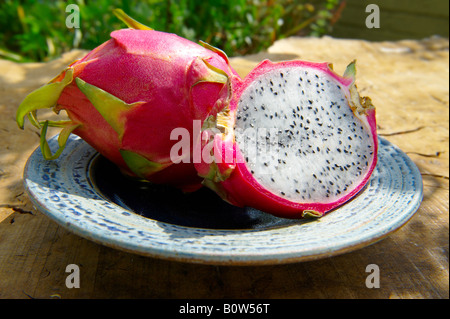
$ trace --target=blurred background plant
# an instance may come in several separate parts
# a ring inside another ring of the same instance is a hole
[[[45,61],[55,58],[74,48],[90,50],[109,39],[110,31],[127,27],[113,15],[112,10],[119,7],[128,14],[142,23],[160,31],[175,33],[196,42],[202,40],[225,51],[229,56],[244,55],[258,52],[270,46],[275,40],[294,35],[307,36],[319,36],[329,33],[338,18],[345,1],[339,0],[167,0],[149,0],[145,1],[131,0],[77,0],[71,1],[49,0],[1,0],[0,5],[0,56],[20,62]],[[66,6],[72,3],[78,5],[80,12],[80,29],[66,27]]]

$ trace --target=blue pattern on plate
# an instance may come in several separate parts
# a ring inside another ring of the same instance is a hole
[[[137,198],[135,192],[114,192],[118,184],[108,188],[104,178],[108,172],[120,179],[112,166],[101,174],[99,154],[79,137],[71,135],[65,150],[58,160],[50,161],[44,160],[38,148],[30,157],[24,170],[24,185],[36,208],[69,230],[83,237],[107,246],[142,255],[182,261],[212,264],[272,264],[302,261],[332,256],[364,247],[385,237],[405,224],[416,212],[422,200],[422,180],[420,172],[414,164],[401,150],[384,139],[379,139],[378,164],[366,188],[355,198],[341,207],[316,220],[285,220],[251,209],[238,209],[212,197],[208,197],[207,204],[214,205],[205,210],[205,204],[197,200],[191,201],[187,209],[187,216],[181,216],[183,211],[177,201],[190,200],[175,190],[158,188],[154,199],[162,194],[176,199],[167,202],[167,206],[151,206],[152,198],[143,199],[144,190]],[[216,210],[226,214],[216,221],[212,217]],[[48,141],[51,147],[57,147],[57,136]],[[225,218],[229,208],[231,218]]]

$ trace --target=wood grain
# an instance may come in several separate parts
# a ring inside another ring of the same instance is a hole
[[[449,2],[444,0],[430,0],[424,5],[423,1],[417,0],[399,0],[395,1],[385,0],[345,0],[345,5],[339,18],[333,28],[331,35],[337,38],[353,38],[377,41],[385,40],[418,39],[437,35],[445,37],[449,37],[449,30],[448,26],[449,16]],[[366,19],[373,11],[366,12],[366,7],[371,4],[376,4],[379,9],[379,28],[368,28],[366,25]]]

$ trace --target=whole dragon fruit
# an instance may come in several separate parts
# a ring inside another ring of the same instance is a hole
[[[131,28],[111,32],[111,39],[68,67],[48,84],[29,94],[19,106],[16,119],[19,127],[24,128],[24,118],[28,115],[32,124],[41,129],[41,149],[45,159],[55,159],[60,155],[71,132],[78,135],[129,175],[160,183],[171,184],[190,192],[200,187],[202,179],[198,175],[191,160],[180,157],[176,159],[170,158],[170,151],[175,141],[170,139],[173,128],[184,128],[194,135],[192,120],[202,121],[221,110],[228,103],[231,95],[231,82],[240,80],[237,74],[230,66],[227,57],[223,52],[204,43],[200,45],[175,35],[152,30],[127,16],[120,10],[115,10],[115,14]],[[70,119],[66,121],[37,121],[37,109],[53,108],[56,113],[64,109]],[[58,139],[60,148],[53,155],[46,140],[47,126],[63,127]]]
[[[355,84],[355,62],[350,63],[342,77],[333,72],[331,64],[296,61],[273,63],[266,60],[259,64],[235,89],[229,108],[210,117],[205,121],[202,146],[205,154],[211,155],[196,165],[199,174],[205,178],[204,183],[229,202],[238,206],[250,206],[277,216],[290,218],[319,217],[344,203],[357,194],[367,182],[377,162],[377,142],[375,110],[369,97],[360,97]]]

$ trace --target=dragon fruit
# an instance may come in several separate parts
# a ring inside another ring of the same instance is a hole
[[[267,60],[259,64],[235,89],[229,107],[215,115],[211,115],[204,123],[202,145],[205,154],[209,156],[196,165],[199,174],[205,178],[204,184],[214,190],[229,203],[239,206],[250,206],[274,215],[287,218],[320,217],[351,199],[366,185],[377,162],[377,141],[375,111],[370,99],[359,95],[355,82],[355,61],[349,64],[343,76],[336,75],[330,63],[314,63],[303,61],[292,61],[273,63]]]
[[[31,123],[41,129],[41,149],[45,159],[56,159],[62,152],[70,134],[77,134],[120,168],[126,174],[153,182],[174,185],[186,191],[193,191],[204,185],[216,191],[223,199],[236,206],[249,206],[277,216],[291,218],[320,217],[351,199],[367,184],[377,162],[377,143],[375,110],[369,98],[359,96],[355,82],[355,62],[350,63],[343,76],[336,75],[330,64],[295,61],[273,63],[268,60],[261,62],[243,81],[231,67],[225,53],[206,44],[199,45],[172,34],[154,31],[116,10],[116,14],[132,29],[111,32],[111,39],[72,64],[48,84],[36,90],[26,97],[17,111],[17,123],[22,129],[27,115]],[[174,146],[179,143],[172,137],[175,129],[183,129],[192,139],[187,153],[173,154]],[[66,111],[69,121],[38,121],[37,110],[51,107],[55,112]],[[46,140],[48,126],[63,128],[58,138],[59,148],[53,155]]]
[[[201,187],[201,180],[191,160],[181,157],[174,160],[169,153],[175,141],[170,139],[171,130],[178,127],[186,128],[193,135],[192,120],[203,121],[210,115],[221,111],[228,103],[231,96],[231,82],[240,80],[238,74],[230,67],[227,56],[221,51],[205,43],[197,44],[173,34],[155,31],[126,16],[122,10],[115,10],[115,14],[131,28],[111,32],[111,39],[90,52],[83,58],[73,63],[49,83],[29,94],[19,106],[16,119],[20,128],[24,128],[24,118],[28,115],[31,123],[41,129],[41,149],[45,159],[54,159],[60,156],[71,132],[78,135],[129,175],[154,182],[174,185],[186,191],[192,191]],[[58,121],[37,121],[37,109],[52,108],[57,113],[64,109],[70,120]],[[58,138],[59,148],[53,155],[46,140],[48,126],[63,128]]]

